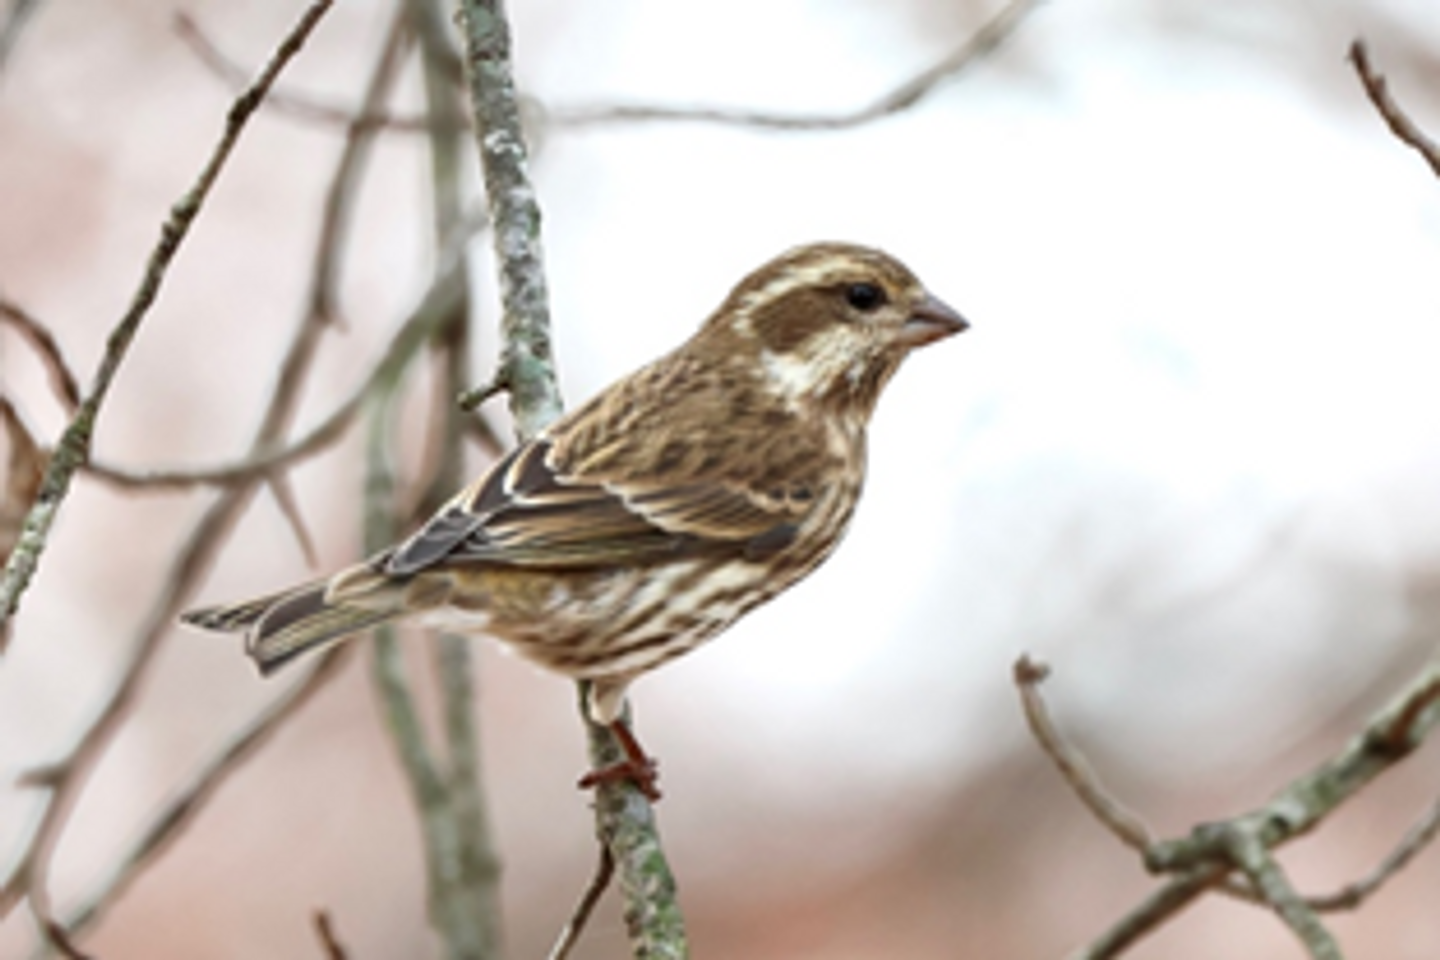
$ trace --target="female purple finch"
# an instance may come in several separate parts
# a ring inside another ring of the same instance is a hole
[[[404,542],[332,577],[241,603],[190,611],[184,621],[219,631],[245,631],[247,651],[265,675],[303,653],[380,623],[419,613],[448,630],[488,633],[553,672],[592,682],[586,712],[616,732],[630,759],[620,772],[654,795],[652,766],[620,720],[627,687],[636,677],[693,649],[815,569],[835,549],[853,514],[865,476],[866,427],[880,393],[909,351],[967,329],[966,320],[928,292],[905,266],[879,250],[824,242],[790,250],[746,277],[686,344],[619,381],[507,455]],[[587,785],[618,773],[601,770],[582,781]]]

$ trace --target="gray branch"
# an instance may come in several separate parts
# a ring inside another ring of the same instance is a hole
[[[480,781],[479,737],[474,718],[474,684],[470,642],[464,637],[442,635],[431,646],[439,682],[443,750],[429,744],[393,629],[378,631],[373,673],[393,742],[419,815],[426,861],[428,914],[450,960],[493,960],[500,955],[499,865]],[[431,124],[432,231],[441,250],[460,225],[462,128],[442,120],[457,113],[457,89],[443,78],[459,69],[436,0],[407,0],[407,21],[420,42],[428,111],[437,121]],[[438,489],[447,495],[461,484],[463,414],[451,401],[466,377],[469,336],[469,278],[463,256],[453,264],[447,285],[454,291],[447,316],[434,341],[440,350],[438,421],[442,424],[441,449],[424,501],[434,501]],[[394,484],[387,455],[393,446],[389,429],[394,415],[389,395],[376,409],[369,452],[366,539],[370,550],[382,549],[398,536]]]

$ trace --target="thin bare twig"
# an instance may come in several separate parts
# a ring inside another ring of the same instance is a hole
[[[831,114],[805,113],[780,113],[742,108],[703,106],[666,106],[645,104],[576,106],[548,109],[542,114],[546,122],[560,128],[575,128],[618,123],[665,122],[698,122],[767,130],[800,131],[830,131],[852,129],[907,110],[928,96],[944,82],[999,47],[1041,0],[1013,0],[961,44],[938,61],[863,107]]]
[[[1119,955],[1189,906],[1196,899],[1220,881],[1228,872],[1228,868],[1220,865],[1208,865],[1175,877],[1147,897],[1092,943],[1072,953],[1069,960],[1108,960]]]
[[[96,478],[122,489],[150,492],[183,491],[200,485],[222,487],[262,479],[338,442],[367,400],[409,363],[420,346],[434,335],[453,315],[466,290],[462,282],[463,257],[445,257],[436,278],[415,309],[395,333],[372,368],[344,401],[307,433],[287,445],[275,447],[223,466],[137,471],[93,460],[85,469]],[[488,447],[495,440],[482,424],[477,440]]]
[[[50,530],[77,468],[88,459],[95,425],[103,401],[136,333],[158,294],[170,264],[193,223],[247,123],[282,70],[298,52],[334,0],[313,0],[291,32],[284,38],[252,86],[234,102],[228,114],[224,132],[194,184],[172,208],[127,311],[113,329],[91,385],[49,463],[39,496],[26,518],[20,540],[7,561],[0,583],[0,627],[13,615],[38,566]]]
[[[5,560],[18,540],[25,516],[38,493],[44,475],[47,455],[37,443],[29,429],[8,397],[0,392],[0,429],[8,443],[9,453],[0,476],[0,563]],[[0,622],[0,648],[3,646],[11,624]]]
[[[328,912],[322,909],[315,912],[313,920],[316,932],[327,960],[347,960],[347,952],[339,940]]]
[[[137,835],[106,878],[66,918],[65,929],[77,933],[91,925],[150,864],[180,838],[215,792],[268,742],[273,735],[340,671],[354,648],[343,645],[330,650],[300,679],[233,733],[225,743],[192,774],[188,782],[178,789]]]
[[[590,881],[548,955],[547,960],[566,960],[577,943],[595,908],[611,881],[614,871],[614,860],[608,845],[602,843],[598,845],[598,858],[595,870]]]
[[[267,99],[267,108],[285,112],[301,120],[320,123],[342,129],[354,127],[412,133],[426,132],[431,122],[428,118],[412,115],[396,115],[382,110],[366,110],[358,114],[351,108],[325,103],[284,90],[276,90]],[[175,14],[173,24],[176,33],[204,65],[229,86],[242,87],[246,81],[245,70],[218,48],[190,15],[182,11]],[[448,121],[453,125],[464,127],[464,114],[457,113]],[[458,84],[458,71],[453,80]]]
[[[329,447],[342,437],[374,385],[376,373],[372,371],[343,403],[301,438],[281,447],[264,451],[234,463],[211,467],[136,470],[92,459],[83,469],[93,478],[123,490],[138,492],[181,492],[200,486],[226,487],[236,483],[266,479],[277,472]],[[376,366],[376,372],[385,365],[383,360]]]
[[[1064,739],[1054,725],[1039,688],[1049,673],[1049,667],[1023,654],[1013,666],[1013,679],[1021,694],[1025,715],[1032,734],[1081,801],[1101,823],[1126,845],[1142,853],[1152,843],[1152,834],[1140,818],[1111,796],[1100,783],[1098,777],[1082,755]]]
[[[0,432],[6,437],[9,449],[3,471],[0,475],[0,540],[0,558],[7,554],[18,536],[24,513],[37,494],[44,475],[46,453],[38,444],[17,410],[7,396],[0,394]]]
[[[58,923],[46,920],[42,927],[45,939],[49,946],[55,950],[67,960],[94,960],[90,956],[80,951],[71,939],[68,932]]]
[[[1356,38],[1349,47],[1348,56],[1369,99],[1395,137],[1418,152],[1436,176],[1440,178],[1440,145],[1426,135],[1419,127],[1399,106],[1390,94],[1386,80],[1374,67],[1370,58],[1368,48],[1363,40]]]
[[[73,415],[80,403],[80,392],[77,379],[64,359],[58,344],[53,335],[46,327],[17,304],[0,296],[0,323],[5,323],[15,328],[40,357],[47,371],[53,391],[64,406],[66,413]]]
[[[1403,868],[1440,833],[1440,800],[1437,800],[1422,818],[1413,825],[1401,841],[1370,874],[1331,894],[1307,899],[1309,904],[1318,911],[1354,910]]]

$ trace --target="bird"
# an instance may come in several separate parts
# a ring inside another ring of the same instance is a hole
[[[638,677],[692,650],[808,575],[833,553],[851,521],[866,475],[867,428],[878,398],[908,353],[968,329],[968,321],[929,291],[905,265],[880,249],[824,241],[792,248],[745,276],[693,335],[678,348],[619,380],[510,451],[404,541],[332,576],[246,601],[188,611],[181,620],[210,630],[245,633],[245,649],[265,676],[302,655],[379,624],[415,615],[444,630],[491,636],[546,669],[590,684],[585,709],[590,719],[614,732],[626,759],[581,778],[582,787],[625,778],[657,800],[656,767],[623,719],[628,687]]]

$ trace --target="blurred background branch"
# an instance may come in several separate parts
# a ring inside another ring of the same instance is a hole
[[[151,253],[139,285],[126,311],[109,335],[104,356],[96,371],[89,391],[82,400],[48,463],[45,477],[0,578],[0,632],[12,616],[37,567],[51,527],[69,489],[71,478],[88,458],[99,410],[142,322],[154,302],[170,264],[218,178],[247,123],[283,69],[298,52],[334,0],[313,0],[289,35],[284,38],[251,87],[236,100],[227,117],[225,131],[193,185],[174,206],[161,229],[161,238]]]
[[[113,688],[70,750],[60,759],[26,778],[26,784],[46,794],[43,809],[0,883],[0,918],[25,899],[43,931],[63,930],[55,916],[48,888],[50,862],[69,816],[95,766],[132,707],[142,679],[164,637],[169,634],[174,617],[253,490],[253,483],[234,486],[213,506],[181,550]],[[127,314],[112,332],[99,373],[54,456],[26,526],[7,566],[6,583],[11,585],[0,608],[0,619],[8,616],[38,562],[38,553],[75,470],[87,456],[95,416],[139,323],[157,293],[160,280],[248,119],[281,69],[293,57],[329,6],[328,0],[316,0],[280,45],[257,81],[232,107],[226,130],[196,183],[172,212]],[[296,392],[281,389],[274,396],[270,418],[257,439],[257,445],[268,444],[287,419]],[[309,323],[303,323],[290,359],[292,370],[302,369],[310,349]],[[16,563],[16,555],[30,548],[29,560]]]
[[[445,957],[455,960],[492,960],[501,954],[500,866],[480,779],[480,745],[475,722],[473,663],[467,638],[442,634],[429,647],[441,698],[440,748],[429,746],[393,627],[380,629],[376,635],[372,675],[383,702],[391,735],[419,815],[427,867],[428,911]],[[465,206],[460,174],[463,155],[457,89],[452,79],[458,64],[437,0],[410,0],[402,6],[408,30],[419,42],[430,138],[431,230],[439,251],[454,234]],[[447,316],[432,344],[438,375],[430,420],[439,424],[439,451],[421,483],[424,494],[415,513],[428,513],[463,484],[463,415],[454,402],[467,381],[470,334],[469,270],[462,255],[448,272],[442,263],[436,279],[454,291]],[[374,411],[370,442],[366,545],[370,553],[398,540],[408,525],[397,522],[398,501],[391,460],[399,455],[395,439],[397,382],[386,391]]]

